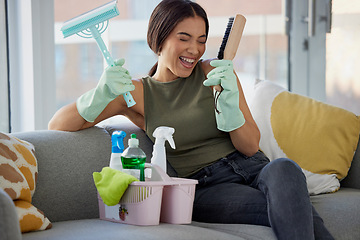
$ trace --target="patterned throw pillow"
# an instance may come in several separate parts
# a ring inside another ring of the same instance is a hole
[[[291,159],[298,163],[302,169],[307,179],[308,190],[311,195],[333,192],[338,190],[340,186],[340,181],[347,176],[357,145],[359,139],[360,125],[360,118],[354,114],[343,109],[314,100],[310,98],[289,92],[280,86],[269,81],[257,81],[254,94],[253,100],[250,105],[251,112],[261,132],[260,147],[263,152],[272,160],[277,158],[286,157]]]
[[[37,162],[34,151],[34,146],[28,142],[20,140],[12,136],[0,132],[0,186],[13,200],[17,210],[21,231],[24,232],[49,229],[52,225],[48,219],[42,212],[31,204],[32,197],[35,191],[37,175],[38,173]]]

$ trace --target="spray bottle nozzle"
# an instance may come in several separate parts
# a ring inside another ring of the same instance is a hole
[[[160,126],[155,129],[152,136],[156,138],[155,143],[156,144],[158,140],[160,142],[158,143],[164,144],[162,143],[166,141],[164,140],[167,140],[172,148],[175,149],[175,143],[173,137],[173,135],[175,131],[175,129],[170,127]]]
[[[115,153],[121,153],[123,152],[125,147],[124,146],[123,141],[126,135],[127,134],[123,131],[114,131],[112,135],[112,152]]]

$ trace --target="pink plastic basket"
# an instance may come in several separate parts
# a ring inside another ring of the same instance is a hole
[[[99,207],[100,219],[116,222],[128,224],[139,225],[158,225],[161,208],[162,194],[164,185],[161,184],[161,182],[135,182],[130,185],[118,204],[114,206],[108,206],[104,204],[100,196],[98,197],[99,203]]]
[[[160,221],[175,224],[187,224],[191,222],[195,189],[195,185],[197,184],[197,180],[178,178],[170,178],[159,166],[147,164],[151,169],[151,178],[144,182],[133,182],[128,188],[117,205],[113,206],[108,206],[104,204],[100,196],[98,196],[100,219],[126,224],[141,225],[158,225]]]
[[[192,218],[193,204],[195,192],[196,180],[177,178],[172,178],[173,180],[172,185],[168,185],[164,186],[163,193],[161,210],[160,221],[162,222],[174,224],[187,224],[191,223]]]

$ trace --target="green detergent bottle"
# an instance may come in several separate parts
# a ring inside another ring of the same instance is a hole
[[[141,148],[139,148],[139,141],[136,137],[136,134],[131,134],[131,136],[129,140],[128,141],[128,145],[129,145],[121,155],[121,159],[123,168],[123,172],[125,172],[135,177],[141,181],[145,181],[145,176],[144,171],[146,159],[146,155],[145,154]]]

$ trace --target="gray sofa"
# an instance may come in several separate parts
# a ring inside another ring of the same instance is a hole
[[[85,240],[100,239],[129,239],[133,240],[156,239],[223,239],[276,239],[270,227],[239,224],[212,224],[193,222],[188,225],[175,225],[161,223],[157,226],[148,226],[144,227],[115,223],[99,219],[97,194],[92,177],[92,172],[100,170],[109,164],[111,145],[110,135],[113,130],[117,129],[125,131],[128,136],[132,133],[136,133],[140,140],[140,145],[150,160],[152,149],[152,144],[142,131],[133,124],[129,122],[105,128],[95,127],[77,132],[47,131],[49,130],[18,133],[12,134],[17,137],[31,142],[35,147],[39,171],[36,189],[33,199],[33,204],[45,213],[54,226],[50,230],[20,234],[14,207],[11,201],[0,188],[0,239],[4,240],[11,239],[37,240],[46,239],[56,240],[64,239]],[[326,194],[311,197],[313,204],[323,218],[327,226],[336,239],[343,240],[360,239],[360,151],[358,146],[348,177],[341,182],[342,186],[338,193]]]

